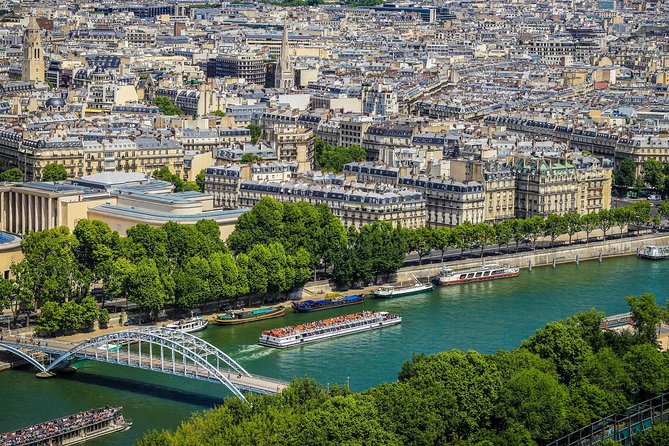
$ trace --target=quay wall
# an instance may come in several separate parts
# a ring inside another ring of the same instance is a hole
[[[587,244],[569,245],[526,252],[503,255],[485,258],[487,262],[516,267],[523,269],[592,260],[603,259],[622,256],[635,255],[647,245],[669,245],[669,234],[652,234],[626,238],[594,242]],[[432,277],[438,274],[442,268],[447,267],[457,269],[479,266],[482,262],[478,257],[435,264],[401,268],[391,280],[396,282],[411,280],[413,274],[417,277]]]
[[[647,245],[669,245],[669,233],[657,233],[625,238],[591,242],[587,244],[564,245],[553,248],[539,249],[535,251],[515,253],[484,258],[487,263],[494,263],[523,269],[592,260],[603,259],[622,256],[635,255]],[[423,279],[436,276],[443,267],[458,269],[481,266],[481,259],[477,257],[439,263],[427,264],[401,268],[397,273],[391,276],[389,282],[400,282],[413,280],[413,276]],[[336,291],[336,286],[333,281],[318,281],[305,284],[302,296],[306,298],[312,298],[316,295]],[[355,294],[352,289],[348,294]],[[360,289],[354,291],[359,293]]]

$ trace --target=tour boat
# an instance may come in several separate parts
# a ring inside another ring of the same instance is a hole
[[[69,416],[44,422],[11,432],[0,433],[0,446],[9,446],[50,445],[69,446],[83,443],[113,433],[130,429],[132,422],[123,418],[120,407],[106,407],[102,408],[83,411]]]
[[[507,278],[519,276],[519,268],[506,267],[490,264],[475,268],[463,270],[455,270],[448,268],[444,268],[437,277],[433,278],[433,283],[437,285],[449,285]]]
[[[215,322],[220,325],[233,325],[280,317],[285,314],[285,308],[280,306],[272,307],[254,310],[250,311],[236,310],[229,311],[222,315],[218,315],[215,319]]]
[[[425,284],[421,282],[414,276],[414,282],[407,285],[402,284],[398,285],[388,285],[382,286],[377,290],[372,293],[375,298],[391,298],[407,296],[433,290],[433,285],[429,283]]]
[[[669,258],[669,246],[645,246],[639,253],[639,257],[654,260],[660,260]]]
[[[376,312],[364,311],[361,312],[303,324],[276,329],[263,331],[258,343],[263,346],[277,348],[284,348],[311,343],[346,335],[385,327],[401,323],[401,317],[387,312]]]
[[[167,328],[174,329],[186,333],[190,333],[202,330],[206,328],[208,324],[208,321],[202,317],[190,317],[192,318],[176,321],[165,326]]]
[[[296,302],[291,305],[296,312],[310,312],[351,305],[364,303],[364,296],[360,296],[354,295],[355,296],[338,297],[329,299],[313,300],[306,300],[302,302]]]

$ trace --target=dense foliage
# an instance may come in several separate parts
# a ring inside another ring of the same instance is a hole
[[[356,161],[364,161],[366,158],[366,153],[364,149],[357,145],[347,146],[333,146],[324,142],[320,138],[316,138],[314,145],[314,164],[322,169],[326,171],[339,172],[343,170],[345,164]]]
[[[472,351],[464,352],[455,350],[431,355],[417,354],[402,366],[396,382],[382,385],[356,394],[345,387],[330,386],[327,390],[309,378],[296,380],[280,395],[251,397],[252,408],[237,399],[229,399],[219,407],[194,416],[172,433],[155,431],[146,435],[137,445],[212,445],[216,444],[263,445],[473,445],[481,446],[534,445],[541,444],[669,388],[669,354],[659,352],[656,345],[638,333],[625,332],[621,334],[600,330],[603,314],[593,309],[563,321],[549,323],[515,350],[488,355]],[[660,312],[666,320],[666,310],[655,303],[652,294],[629,299],[636,328],[653,326],[655,318],[645,319],[643,314]],[[658,427],[642,438],[642,445],[666,444],[667,429]]]
[[[259,140],[261,136],[262,132],[262,128],[259,126],[254,124],[250,124],[246,127],[248,128],[250,132],[251,140],[252,144],[256,144]]]
[[[614,176],[614,183],[621,191],[633,189],[637,192],[641,192],[646,188],[650,188],[665,197],[669,197],[669,164],[663,163],[654,159],[649,159],[643,164],[643,176],[637,176],[637,167],[635,163],[632,159],[627,158],[622,161],[619,166],[618,171]]]
[[[175,187],[175,192],[194,191],[198,191],[202,192],[204,187],[204,173],[200,171],[201,177],[194,182],[192,181],[185,181],[177,174],[172,174],[167,166],[162,166],[161,168],[154,171],[153,174],[153,178],[172,183]]]
[[[24,177],[23,173],[20,169],[16,168],[11,168],[0,173],[0,182],[20,182],[24,181]]]
[[[160,110],[164,115],[176,115],[180,116],[184,114],[183,110],[179,107],[175,105],[169,97],[163,96],[158,96],[154,98],[153,102]]]
[[[62,181],[67,178],[67,170],[63,164],[47,164],[42,170],[42,181],[49,182]]]

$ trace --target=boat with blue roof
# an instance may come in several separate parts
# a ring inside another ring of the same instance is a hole
[[[342,296],[333,298],[329,298],[317,300],[307,300],[300,302],[295,302],[291,305],[296,312],[304,313],[317,311],[346,306],[364,303],[364,296],[360,295],[354,295],[352,296]]]

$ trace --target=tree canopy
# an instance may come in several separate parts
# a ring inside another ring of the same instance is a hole
[[[47,164],[42,170],[42,181],[48,182],[61,181],[67,179],[67,171],[64,165],[58,164],[52,163],[54,164]]]

